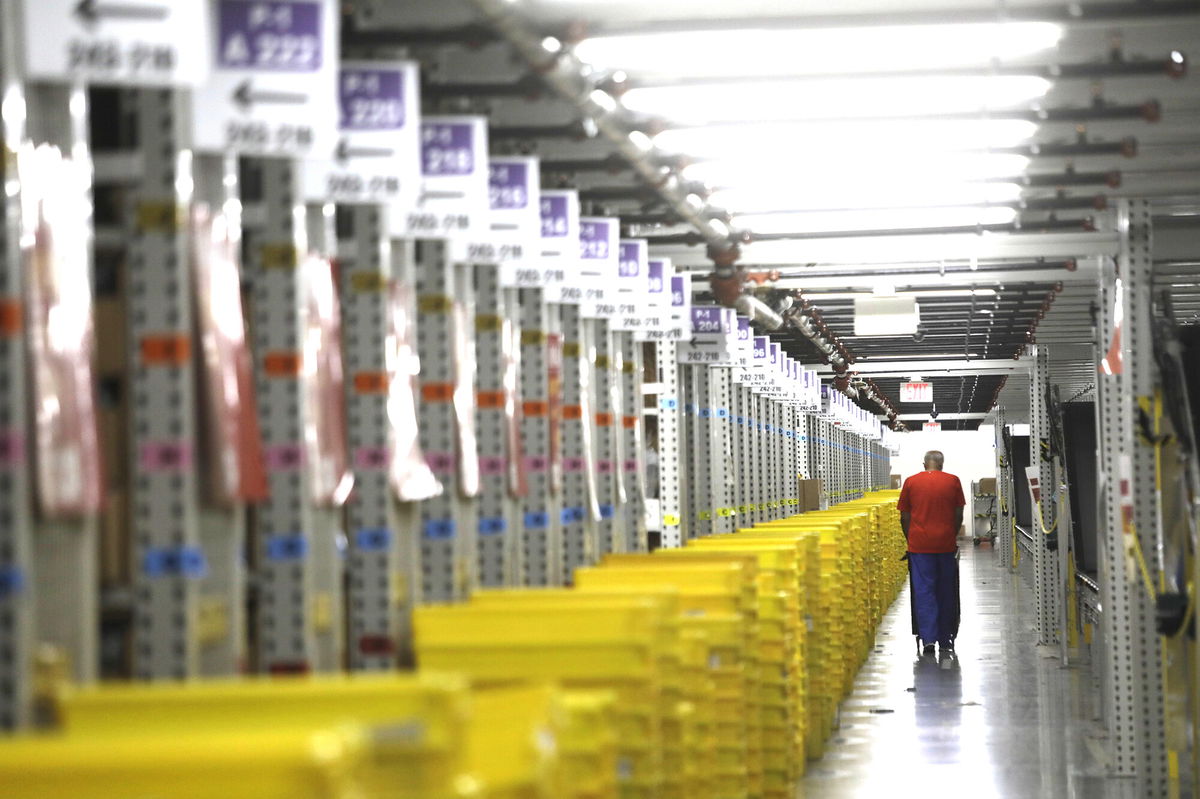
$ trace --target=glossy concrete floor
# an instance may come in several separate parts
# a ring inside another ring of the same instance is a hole
[[[963,612],[957,658],[918,657],[911,631],[907,588],[889,612],[878,635],[874,652],[859,674],[853,694],[843,703],[840,728],[834,732],[824,759],[811,764],[798,794],[802,799],[840,799],[844,797],[905,797],[923,794],[984,799],[995,797],[1096,799],[1139,796],[1136,784],[1103,778],[1104,732],[1098,720],[1098,688],[1086,662],[1063,668],[1056,654],[1036,648],[1031,595],[1018,576],[1002,572],[991,548],[976,549],[967,544],[961,551],[961,589]]]

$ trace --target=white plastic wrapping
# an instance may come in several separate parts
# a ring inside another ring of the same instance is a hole
[[[308,410],[304,433],[312,496],[318,504],[340,506],[347,500],[354,483],[354,475],[349,466],[339,306],[333,265],[328,259],[310,254],[302,264],[307,308],[303,347],[302,381]]]
[[[89,257],[88,175],[79,165],[63,157],[57,148],[43,146],[21,150],[18,170],[22,180],[23,228],[22,244],[26,276],[31,392],[34,408],[34,446],[36,494],[42,514],[53,519],[99,512],[104,500],[93,371],[94,332]]]
[[[411,286],[395,282],[389,290],[388,325],[386,344],[386,368],[388,375],[388,395],[387,406],[389,447],[390,451],[389,478],[393,490],[399,500],[409,502],[427,499],[443,494],[444,488],[428,465],[420,445],[417,412],[418,376],[420,372],[420,360],[416,346],[414,319],[415,298]]]
[[[453,347],[455,376],[452,402],[455,417],[459,491],[462,496],[468,498],[478,496],[481,489],[481,478],[478,457],[477,434],[475,425],[477,401],[475,383],[476,360],[475,353],[473,316],[468,305],[457,299],[453,304],[454,336]]]
[[[252,358],[248,346],[241,297],[241,283],[237,258],[237,241],[233,238],[225,216],[202,205],[191,210],[191,264],[195,294],[196,322],[202,361],[201,379],[204,408],[202,446],[207,448],[207,487],[211,499],[222,504],[259,501],[267,497],[267,483],[254,388]]]

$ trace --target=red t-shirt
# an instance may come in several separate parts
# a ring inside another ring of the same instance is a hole
[[[909,529],[908,551],[912,553],[944,553],[956,551],[958,529],[955,525],[956,509],[966,505],[960,480],[957,476],[940,471],[925,471],[909,477],[904,483],[898,504],[899,511],[911,513]]]

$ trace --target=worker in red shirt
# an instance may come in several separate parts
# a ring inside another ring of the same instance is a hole
[[[924,457],[924,471],[908,478],[904,483],[898,504],[903,531],[906,538],[912,589],[916,633],[924,655],[933,655],[935,641],[943,653],[952,654],[959,621],[957,537],[963,522],[965,499],[959,477],[943,471],[944,455],[939,451],[928,451]]]

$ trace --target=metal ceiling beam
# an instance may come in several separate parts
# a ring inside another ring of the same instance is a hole
[[[1006,374],[1016,372],[1026,372],[1030,369],[1031,359],[1023,357],[1018,360],[1006,359],[946,360],[928,360],[894,361],[874,363],[856,363],[850,369],[863,375],[903,377],[909,375],[920,374],[926,377],[954,374],[972,375],[981,374]],[[833,374],[832,370],[823,368],[818,370],[821,374]]]
[[[939,412],[936,421],[940,422],[951,421],[982,420],[986,418],[988,414],[983,412]],[[902,413],[898,415],[898,419],[905,421],[923,421],[930,419],[930,414],[926,413]]]

